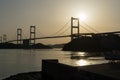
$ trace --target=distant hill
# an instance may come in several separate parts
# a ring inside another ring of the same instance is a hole
[[[52,49],[52,47],[45,45],[41,43],[37,43],[39,44],[32,45],[31,48],[36,49]]]
[[[120,44],[119,40],[120,42],[120,37],[116,35],[109,35],[107,36],[99,36],[87,37],[83,37],[77,38],[66,44],[65,45],[63,48],[64,51],[107,51],[116,50],[120,50]]]
[[[65,44],[64,42],[63,44],[59,44],[49,45],[50,46],[53,48],[63,48]]]
[[[45,45],[41,43],[39,43],[32,45],[24,45],[20,44],[6,43],[0,43],[0,49],[52,49],[52,47]]]

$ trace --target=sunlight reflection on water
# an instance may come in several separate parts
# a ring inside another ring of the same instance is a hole
[[[54,49],[48,50],[50,49],[43,50],[45,49],[41,50],[38,49],[34,50],[15,50],[9,49],[11,50],[7,49],[9,50],[5,49],[7,50],[2,49],[4,50],[0,50],[0,79],[2,79],[11,75],[13,75],[19,73],[35,71],[41,71],[41,68],[42,64],[41,66],[42,59],[58,59],[60,63],[67,64],[73,66],[83,66],[96,64],[100,64],[108,62],[103,58],[105,57],[93,57],[94,54],[95,56],[97,55],[93,53],[81,52],[64,51],[62,51],[59,49]]]
[[[71,58],[73,62],[72,66],[81,66],[92,65],[99,64],[106,63],[109,61],[105,60],[104,56],[100,53],[96,53],[90,52],[92,53],[84,52],[71,52],[70,57]]]
[[[87,61],[83,59],[76,61],[76,64],[80,66],[84,66],[89,64],[88,61]]]
[[[86,53],[84,52],[78,52],[78,55],[81,56],[85,56]]]

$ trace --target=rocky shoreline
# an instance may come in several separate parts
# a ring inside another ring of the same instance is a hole
[[[74,39],[66,44],[64,45],[63,50],[64,51],[83,51],[92,52],[111,51],[116,50],[120,50],[120,45],[119,40],[120,42],[120,37],[116,35],[112,35],[102,36],[95,35],[91,37],[85,36],[86,37],[81,37]]]
[[[36,72],[38,71],[34,72],[30,72],[26,73],[21,73],[14,75],[11,76],[7,78],[1,80],[42,80],[41,77],[41,72],[40,71]]]

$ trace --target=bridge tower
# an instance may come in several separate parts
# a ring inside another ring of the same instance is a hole
[[[2,36],[0,36],[0,43],[2,43]]]
[[[71,41],[76,38],[79,38],[79,31],[80,33],[79,26],[79,18],[75,18],[71,17]],[[74,32],[77,31],[76,33]]]
[[[19,28],[17,30],[17,44],[22,44],[22,30],[23,29]]]
[[[34,26],[30,26],[30,45],[34,45],[35,43],[36,31],[36,27]]]
[[[3,42],[4,44],[7,40],[7,35],[5,34],[3,34]]]

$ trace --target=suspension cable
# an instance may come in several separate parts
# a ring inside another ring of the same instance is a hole
[[[89,30],[81,25],[80,25],[83,29],[87,31],[92,33],[93,32]]]
[[[69,27],[67,28],[62,32],[57,35],[59,35],[63,34],[69,30],[71,28]]]
[[[88,28],[97,33],[99,33],[99,31],[98,31],[87,24],[88,23],[83,22]]]
[[[64,28],[70,21],[70,20],[64,24],[59,30],[54,33],[50,34],[52,35],[55,35],[59,33],[60,33],[60,31],[64,30]]]

